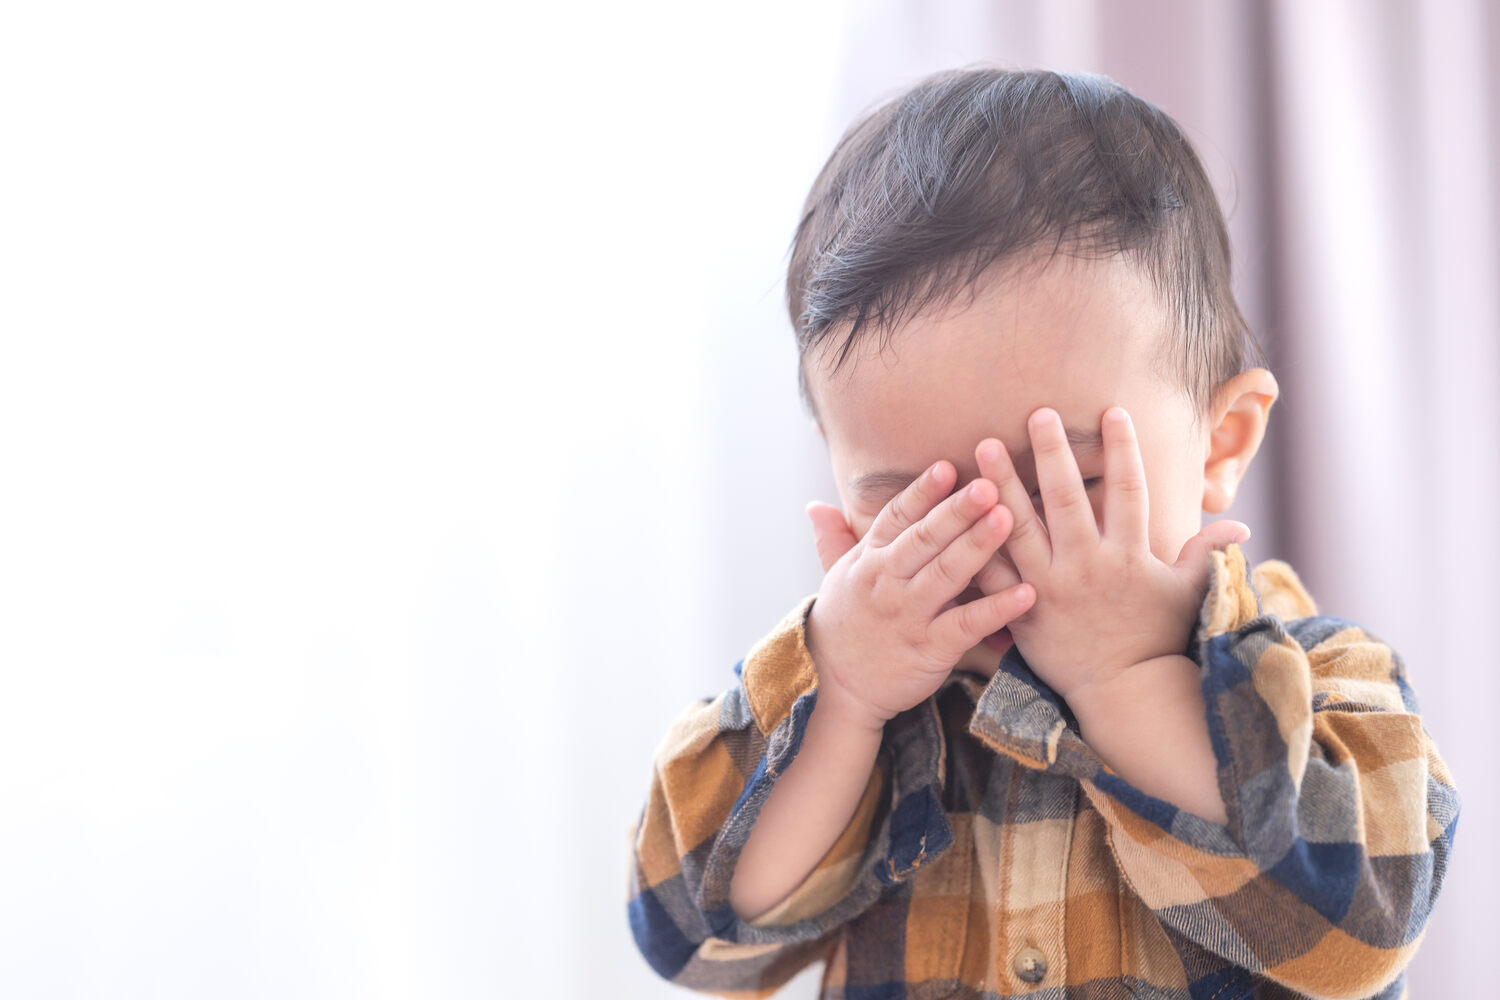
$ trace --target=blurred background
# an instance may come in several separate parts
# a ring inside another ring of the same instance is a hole
[[[657,980],[635,950],[624,915],[629,827],[644,800],[654,748],[679,710],[732,684],[732,664],[821,579],[803,505],[836,498],[823,449],[796,397],[795,350],[780,283],[803,196],[845,126],[930,71],[976,62],[1106,73],[1178,118],[1214,177],[1232,230],[1240,304],[1269,350],[1284,393],[1235,516],[1255,527],[1250,556],[1291,560],[1326,612],[1357,620],[1399,649],[1465,800],[1452,873],[1410,977],[1412,996],[1449,996],[1490,981],[1490,918],[1500,879],[1482,843],[1495,827],[1497,740],[1491,568],[1500,563],[1500,216],[1500,8],[1471,2],[854,2],[493,4],[440,2],[57,3],[0,11],[0,995],[20,997],[662,997],[687,995]],[[817,967],[783,995],[813,997]]]

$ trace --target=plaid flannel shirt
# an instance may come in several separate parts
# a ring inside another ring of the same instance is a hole
[[[1250,573],[1238,545],[1213,554],[1211,581],[1187,654],[1198,663],[1227,824],[1213,823],[1144,793],[1117,776],[1086,744],[1068,707],[1010,649],[991,680],[957,670],[931,698],[887,723],[874,771],[849,826],[817,867],[787,899],[753,921],[741,921],[727,901],[731,877],[761,805],[798,749],[817,694],[817,676],[803,639],[809,596],[735,667],[736,685],[685,709],[659,746],[645,806],[633,825],[627,914],[638,948],[658,974],[685,987],[727,997],[765,997],[812,961],[826,961],[821,996],[845,1000],[908,997],[1145,997],[1229,1000],[1245,997],[1405,997],[1405,967],[1419,944],[1445,874],[1460,805],[1453,779],[1424,727],[1401,659],[1357,624],[1322,616],[1287,564],[1267,560]]]

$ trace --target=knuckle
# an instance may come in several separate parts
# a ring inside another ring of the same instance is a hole
[[[1003,542],[1006,536],[1011,520],[1001,507],[999,514],[986,513],[964,537],[964,552],[970,556],[987,555]]]
[[[1072,510],[1086,501],[1086,495],[1080,490],[1075,490],[1070,485],[1050,487],[1043,490],[1042,494],[1045,505],[1053,510]]]
[[[969,530],[964,533],[953,548],[955,559],[966,565],[973,562],[983,553],[987,553],[991,549],[992,528],[988,517],[983,517]]]
[[[903,530],[909,524],[910,519],[906,513],[902,495],[897,497],[890,502],[885,511],[887,522],[893,532],[898,533]]]
[[[991,616],[992,602],[983,597],[977,600],[964,605],[959,610],[959,624],[962,631],[967,637],[979,637],[994,630],[988,620]]]
[[[936,540],[933,526],[930,519],[925,518],[913,524],[910,530],[912,540],[919,546],[923,548],[930,548],[935,544]]]
[[[1018,482],[1018,476],[1013,467],[1006,465],[995,470],[993,474],[988,477],[1003,493],[1007,487],[1014,483]]]
[[[961,582],[966,584],[971,575],[962,571],[961,565],[955,565],[962,557],[963,551],[950,550],[945,552],[931,564],[933,568],[935,577],[950,589],[957,588]]]
[[[1064,438],[1058,435],[1047,433],[1034,445],[1036,454],[1042,456],[1050,458],[1056,458],[1065,454],[1071,457],[1071,449]]]
[[[883,616],[888,614],[899,608],[903,603],[900,588],[892,585],[892,581],[886,576],[882,575],[873,581],[865,593],[867,606],[877,613]]]
[[[952,644],[950,630],[937,622],[933,622],[922,627],[918,644],[929,658],[936,659],[947,659],[949,655],[949,648]]]
[[[858,562],[851,568],[845,580],[851,593],[860,599],[868,600],[874,597],[880,584],[882,576],[874,559],[866,559]]]
[[[973,632],[973,613],[971,604],[965,604],[957,607],[952,610],[945,624],[945,631],[950,635],[956,632],[960,635],[966,636]]]
[[[1016,520],[1009,533],[1009,541],[1016,542],[1024,542],[1034,537],[1041,529],[1035,517],[1030,517]]]

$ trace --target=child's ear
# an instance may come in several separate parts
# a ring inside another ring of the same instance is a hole
[[[1268,420],[1269,412],[1280,391],[1273,374],[1264,368],[1254,368],[1241,373],[1221,384],[1216,391],[1208,416],[1210,432],[1204,468],[1203,511],[1220,514],[1231,505],[1243,476],[1262,441]]]

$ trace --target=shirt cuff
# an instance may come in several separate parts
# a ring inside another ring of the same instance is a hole
[[[816,594],[806,598],[735,667],[756,726],[766,738],[766,752],[747,782],[706,858],[700,903],[717,937],[740,944],[765,944],[813,938],[859,914],[889,887],[909,879],[918,869],[935,861],[955,840],[940,800],[946,766],[946,746],[934,697],[887,721],[872,778],[850,824],[818,866],[789,897],[752,921],[741,921],[728,902],[728,891],[738,857],[772,788],[799,751],[818,694],[816,670],[806,644],[805,623]]]

